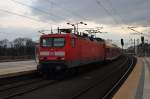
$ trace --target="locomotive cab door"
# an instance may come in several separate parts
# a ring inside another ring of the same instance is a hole
[[[80,50],[78,44],[78,38],[74,37],[71,37],[70,40],[70,49],[68,55],[69,53],[69,58],[71,65],[71,67],[74,67],[80,64],[79,58],[80,52],[79,54]]]

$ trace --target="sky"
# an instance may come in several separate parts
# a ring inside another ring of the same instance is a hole
[[[0,0],[0,40],[5,39],[13,40],[18,37],[28,37],[38,41],[40,34],[38,31],[43,30],[50,30],[51,28],[62,27],[68,28],[72,27],[66,24],[68,22],[73,23],[77,23],[81,21],[87,24],[86,26],[82,25],[79,25],[79,28],[91,28],[104,27],[100,30],[105,33],[99,34],[96,35],[99,37],[101,37],[107,40],[111,40],[115,43],[119,45],[120,45],[120,38],[124,38],[125,42],[125,46],[127,47],[131,45],[131,39],[137,38],[141,39],[140,38],[141,35],[133,35],[134,31],[129,30],[127,27],[135,27],[134,29],[140,32],[144,33],[144,35],[149,35],[150,30],[149,25],[150,27],[150,0]],[[150,38],[146,37],[144,38],[148,39]]]

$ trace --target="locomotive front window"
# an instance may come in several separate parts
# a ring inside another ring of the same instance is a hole
[[[55,47],[63,47],[65,44],[65,39],[63,38],[54,38],[53,45]]]
[[[44,47],[52,47],[53,43],[53,39],[51,38],[45,38],[41,40],[41,45]]]
[[[64,47],[65,43],[65,38],[54,38],[50,37],[52,38],[42,38],[41,41],[41,46],[46,47]]]

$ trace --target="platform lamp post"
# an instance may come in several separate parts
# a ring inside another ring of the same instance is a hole
[[[74,33],[75,35],[76,28],[75,24],[68,23],[66,24],[70,25],[74,27]]]
[[[79,27],[78,29],[79,24],[87,25],[87,24],[83,22],[78,22],[80,23],[76,23],[77,27],[77,33],[78,35],[78,31]]]
[[[79,24],[87,25],[87,24],[83,22],[78,22],[80,23],[70,24],[72,23],[67,23],[68,25],[72,25],[74,28],[74,34],[76,31],[78,35],[78,28]]]

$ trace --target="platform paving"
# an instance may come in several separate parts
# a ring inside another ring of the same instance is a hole
[[[31,61],[24,61],[10,62],[4,62],[0,63],[0,77],[6,75],[18,73],[22,73],[23,72],[36,70],[36,62],[33,60],[29,60]]]
[[[142,99],[143,94],[144,78],[144,70],[143,65],[144,67],[143,60],[140,58],[138,58],[137,62],[134,68],[124,83],[113,97],[112,99]]]
[[[147,57],[143,58],[143,59],[145,66],[145,75],[144,88],[143,99],[150,99],[150,57]]]

